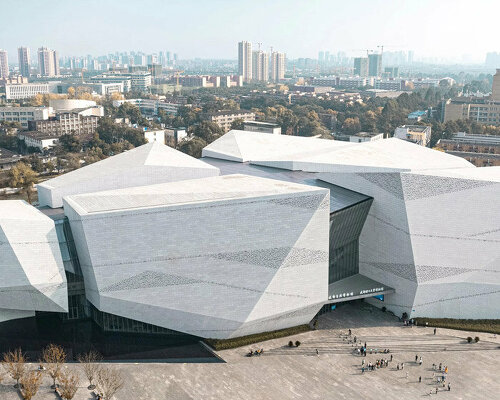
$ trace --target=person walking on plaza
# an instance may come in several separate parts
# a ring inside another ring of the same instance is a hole
[[[422,381],[422,377],[420,375],[419,377],[419,383],[423,382]]]
[[[417,363],[418,359],[418,355],[415,355],[415,363]]]
[[[391,363],[393,360],[393,356],[391,353],[390,359]]]
[[[420,356],[419,363],[420,367],[421,366],[423,362],[422,357],[423,356]]]
[[[406,372],[406,380],[408,380],[409,375],[407,370]]]
[[[450,384],[449,382],[447,387],[449,392],[451,389],[451,383]]]
[[[437,330],[438,329],[434,328],[434,335],[436,335]]]
[[[316,351],[316,353],[319,357],[319,352],[317,348]]]

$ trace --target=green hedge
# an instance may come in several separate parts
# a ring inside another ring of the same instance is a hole
[[[445,319],[423,318],[414,318],[417,322],[419,326],[425,326],[426,322],[431,327],[445,328],[468,331],[481,332],[485,332],[489,333],[500,334],[500,320],[476,320],[454,319]]]
[[[307,324],[294,327],[273,331],[261,333],[229,339],[204,339],[205,342],[215,350],[222,350],[240,347],[268,340],[280,338],[305,332],[312,329]]]

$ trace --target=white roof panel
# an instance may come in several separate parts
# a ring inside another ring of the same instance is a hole
[[[235,174],[160,184],[76,195],[64,197],[64,201],[80,215],[96,213],[165,206],[174,206],[198,203],[271,196],[304,192],[326,192],[326,189],[289,182],[244,175]]]
[[[151,184],[218,175],[220,170],[212,166],[172,148],[157,142],[152,142],[62,175],[44,182],[37,185],[39,193],[39,201],[41,206],[47,205],[53,208],[62,206],[62,198],[67,195]]]

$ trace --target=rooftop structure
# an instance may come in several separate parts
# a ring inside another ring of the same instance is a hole
[[[382,133],[370,132],[358,132],[358,133],[351,135],[350,134],[349,140],[350,142],[359,143],[372,141],[379,140],[384,138],[384,134]]]
[[[244,121],[243,123],[244,129],[242,129],[246,131],[261,132],[275,134],[281,134],[281,128],[278,124],[274,123],[257,121]]]
[[[253,164],[293,170],[299,170],[311,172],[334,172],[338,171],[361,172],[383,171],[388,172],[448,168],[473,168],[474,166],[465,160],[427,148],[414,145],[408,142],[393,138],[364,143],[351,143],[340,141],[282,135],[270,135],[262,133],[232,130],[203,149],[203,156],[242,162],[249,161]]]
[[[402,125],[404,126],[397,127],[394,132],[394,137],[400,139],[408,141],[417,144],[421,146],[427,146],[430,141],[431,135],[431,127],[422,125]]]
[[[219,171],[215,168],[175,150],[156,142],[152,142],[112,157],[49,180],[37,185],[40,205],[47,205],[53,208],[62,206],[62,198],[67,195],[100,191],[107,189],[114,189],[186,179],[198,178],[218,175]]]

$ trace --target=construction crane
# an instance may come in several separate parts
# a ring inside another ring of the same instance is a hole
[[[186,72],[182,70],[183,71],[179,70],[176,70],[175,73],[176,81],[176,85],[179,86],[179,80],[180,74]]]

